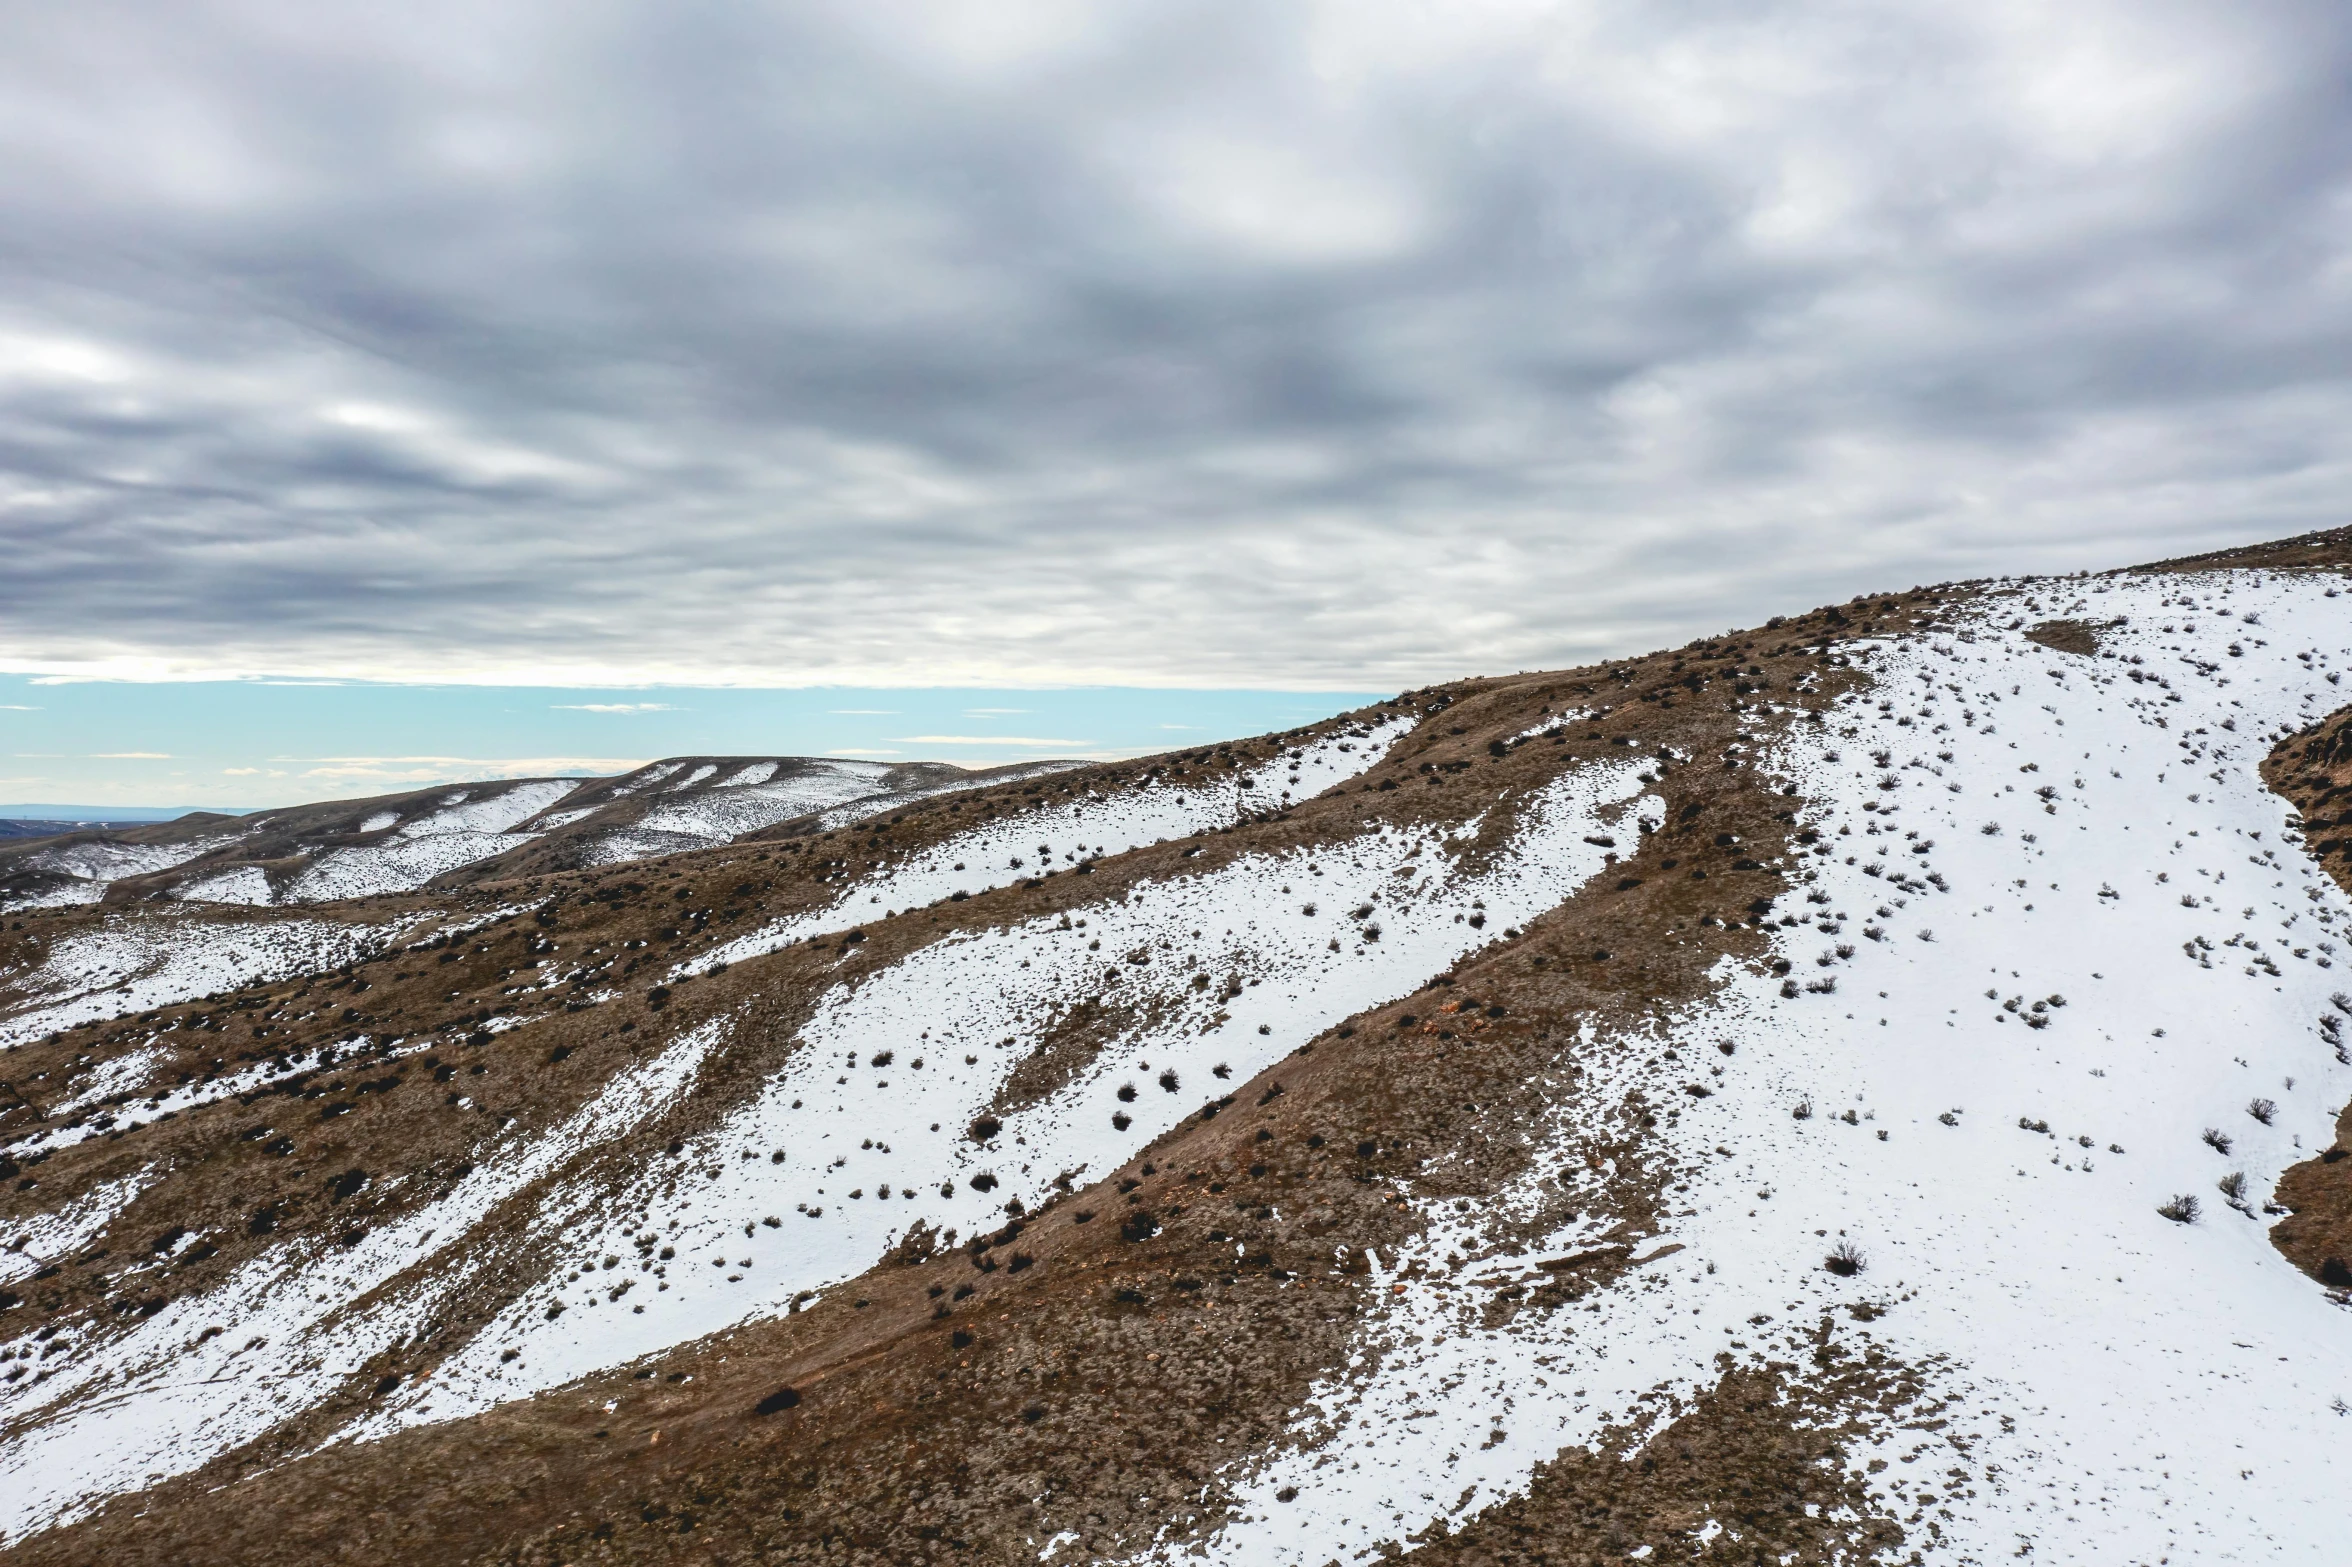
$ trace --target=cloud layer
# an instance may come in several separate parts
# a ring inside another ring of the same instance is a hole
[[[2341,521],[2352,435],[2346,10],[2322,4],[1556,5],[939,3],[421,6],[132,1],[11,7],[0,84],[0,487],[0,667],[565,682],[1404,684],[1447,673],[1540,666],[1660,642],[1858,590],[2001,568],[2100,566]]]

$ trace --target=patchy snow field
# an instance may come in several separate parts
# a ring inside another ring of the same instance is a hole
[[[1579,1309],[1485,1333],[1459,1284],[1495,1268],[1476,1219],[1442,1212],[1411,1256],[1431,1277],[1407,1282],[1354,1367],[1297,1414],[1296,1447],[1239,1462],[1228,1477],[1246,1504],[1204,1555],[1234,1564],[1352,1562],[1523,1489],[1534,1463],[1638,1413],[1645,1395],[1712,1385],[1717,1355],[1778,1356],[1825,1311],[1863,1301],[1887,1308],[1872,1336],[1916,1365],[1941,1365],[1960,1412],[1944,1433],[1881,1428],[1853,1458],[1932,1458],[1908,1473],[1911,1543],[1933,1560],[2086,1563],[2343,1561],[2352,1318],[2269,1246],[2261,1206],[2282,1168],[2329,1143],[2352,1073],[2316,1026],[2347,982],[2337,937],[2352,909],[2298,849],[2290,811],[2256,772],[2275,737],[2334,707],[2348,615],[2323,579],[2234,574],[2021,585],[2040,601],[2024,618],[2120,619],[2097,659],[2064,655],[1994,626],[1884,647],[1875,689],[1771,752],[1765,766],[1801,784],[1824,850],[1783,901],[1777,939],[1789,980],[1724,965],[1717,997],[1660,1029],[1709,1098],[1688,1100],[1670,1136],[1690,1184],[1644,1265]],[[1822,1268],[1841,1237],[1865,1255],[1852,1278]],[[2180,1193],[2199,1198],[2202,1218],[2177,1223],[2156,1211]],[[2247,1179],[2240,1208],[2216,1188],[2233,1171]],[[1576,1250],[1584,1235],[1555,1234],[1542,1255]]]
[[[164,870],[235,843],[242,833],[230,833],[176,844],[125,844],[94,842],[66,846],[36,855],[28,863],[31,868],[48,870],[101,884],[128,877]]]
[[[369,953],[390,934],[387,929],[316,919],[219,919],[200,910],[150,907],[59,940],[38,970],[0,977],[20,997],[0,1023],[0,1045],[14,1044],[82,1023],[135,1013],[240,986],[336,966]]]
[[[447,797],[438,811],[406,823],[382,843],[329,850],[298,875],[276,901],[290,903],[317,902],[414,890],[440,874],[528,843],[539,834],[514,829],[578,788],[573,781],[548,780],[518,785],[501,791],[459,790]]]
[[[584,862],[609,865],[725,843],[737,836],[874,793],[890,768],[882,764],[851,761],[827,761],[791,778],[771,782],[779,764],[770,761],[741,769],[716,785],[683,799],[656,804],[635,824],[602,836]],[[704,766],[666,788],[674,793],[704,780],[716,767]]]
[[[0,1539],[14,1538],[43,1521],[73,1516],[104,1496],[192,1468],[263,1433],[278,1421],[330,1394],[351,1371],[416,1329],[466,1273],[458,1264],[434,1269],[497,1205],[564,1164],[630,1130],[690,1086],[722,1032],[711,1024],[677,1041],[660,1056],[612,1080],[598,1097],[553,1132],[495,1151],[430,1208],[375,1230],[349,1248],[318,1239],[279,1248],[245,1266],[214,1292],[177,1299],[158,1314],[129,1327],[88,1326],[67,1370],[41,1383],[0,1384],[0,1429],[18,1428],[0,1454]],[[61,1237],[100,1228],[79,1211],[50,1227]]]
[[[761,955],[865,918],[928,905],[943,898],[1001,887],[1031,875],[1228,825],[1252,810],[1268,810],[1322,793],[1370,768],[1412,724],[1400,717],[1375,727],[1335,735],[1230,779],[1171,784],[1155,778],[1119,793],[1037,806],[1013,817],[971,828],[877,876],[858,881],[833,904],[779,921],[699,956],[672,973],[699,971]]]
[[[36,853],[25,861],[22,868],[72,878],[35,892],[0,900],[0,911],[85,905],[103,901],[107,885],[116,880],[165,870],[231,845],[244,834],[240,831],[174,844],[130,844],[99,841],[69,845]]]
[[[716,1131],[614,1194],[609,1173],[588,1167],[603,1145],[684,1089],[721,1032],[715,1024],[645,1084],[617,1083],[571,1126],[510,1158],[487,1159],[459,1190],[349,1252],[293,1246],[108,1341],[77,1346],[76,1372],[0,1418],[44,1413],[0,1465],[0,1530],[16,1535],[148,1475],[184,1472],[333,1390],[341,1374],[425,1324],[441,1296],[430,1286],[382,1288],[400,1268],[462,1244],[478,1269],[501,1244],[521,1253],[559,1240],[543,1282],[427,1382],[398,1390],[348,1437],[465,1414],[762,1315],[871,1267],[914,1222],[968,1229],[1000,1222],[1009,1199],[1040,1202],[1057,1174],[1102,1171],[1332,1023],[1390,997],[1402,976],[1444,968],[1490,937],[1470,917],[1505,925],[1551,908],[1607,862],[1586,836],[1657,814],[1630,761],[1577,771],[1526,804],[1522,837],[1469,869],[1461,842],[1379,829],[1310,855],[1261,856],[1138,889],[1059,921],[953,938],[826,1000],[783,1073]],[[964,1136],[1064,1006],[1097,993],[1147,1019],[1018,1109],[985,1147]],[[581,1175],[551,1183],[517,1243],[470,1235],[494,1205],[577,1158]],[[210,1324],[229,1324],[193,1384],[179,1347]],[[236,1348],[259,1336],[272,1343],[267,1374],[243,1371]],[[579,1257],[628,1256],[629,1272],[596,1271],[566,1282]],[[633,1242],[655,1232],[680,1255],[666,1265]],[[377,1289],[363,1312],[329,1307]],[[1225,986],[1195,989],[1196,972],[1228,978]]]
[[[638,1293],[614,1297],[615,1275],[594,1273],[569,1286],[553,1276],[437,1375],[428,1400],[436,1417],[464,1412],[789,1306],[794,1296],[863,1273],[918,1221],[967,1233],[1002,1222],[1009,1199],[1034,1208],[1059,1176],[1098,1178],[1175,1123],[1336,1023],[1399,993],[1399,976],[1438,972],[1488,939],[1469,918],[1509,925],[1553,907],[1607,863],[1585,836],[1657,812],[1631,761],[1573,773],[1528,807],[1529,829],[1484,872],[1461,867],[1444,841],[1379,830],[1312,854],[1257,856],[1076,911],[1070,925],[1043,921],[947,940],[826,1001],[785,1072],[713,1134],[687,1145],[677,1169],[650,1172],[618,1199],[585,1192],[552,1196],[534,1228],[563,1235],[576,1255],[632,1257]],[[1003,1103],[1008,1077],[1076,1001],[1091,995],[1144,1018],[1031,1103]],[[638,1258],[643,1233],[679,1252],[673,1267]],[[966,1135],[975,1119],[993,1108],[1003,1124],[984,1145]],[[392,1401],[378,1427],[411,1420],[410,1401]]]
[[[657,805],[635,823],[601,836],[582,862],[597,865],[628,862],[716,846],[776,824],[819,812],[825,831],[941,793],[1032,777],[1083,765],[1069,762],[1048,763],[983,779],[953,780],[922,788],[883,790],[880,785],[893,769],[886,764],[825,759],[788,778],[776,779],[779,761],[752,763],[694,795]],[[704,767],[664,790],[671,793],[700,782],[716,768]]]

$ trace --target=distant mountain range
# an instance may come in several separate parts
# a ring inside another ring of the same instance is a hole
[[[722,844],[761,833],[839,826],[931,795],[1042,775],[1080,764],[1048,761],[972,771],[944,763],[891,764],[819,758],[687,757],[661,760],[619,777],[504,780],[231,815],[193,810],[168,821],[49,824],[49,832],[4,833],[0,849],[0,911],[159,897],[211,903],[266,904],[321,902],[549,870],[628,862]]]
[[[240,816],[251,813],[248,808],[224,807],[173,807],[25,804],[0,805],[0,819],[30,827],[44,824],[105,825],[170,821],[198,811],[219,815]]]

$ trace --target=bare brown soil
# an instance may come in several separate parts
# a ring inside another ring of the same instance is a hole
[[[2099,650],[2098,632],[2103,628],[2095,623],[2078,620],[2065,619],[2041,622],[2022,633],[2026,639],[2058,651],[2084,657],[2095,657]]]
[[[2352,706],[2280,742],[2263,764],[2263,778],[2301,813],[2306,848],[2337,883],[2352,892]],[[2271,1239],[2283,1255],[2308,1274],[2335,1289],[2352,1291],[2352,1105],[2338,1119],[2334,1143],[2315,1157],[2292,1166],[2281,1177],[2273,1199],[2292,1212],[2270,1229]],[[2352,1027],[2352,1009],[2339,1007],[2335,1028]]]
[[[2338,527],[2286,539],[2221,550],[2129,568],[2141,572],[2180,572],[2223,569],[2352,570],[2352,527]]]
[[[1735,1367],[1726,1353],[1722,1379],[1684,1407],[1643,1427],[1614,1429],[1594,1449],[1570,1448],[1537,1468],[1526,1494],[1489,1509],[1455,1533],[1428,1537],[1416,1557],[1442,1567],[1594,1567],[1625,1562],[1638,1550],[1648,1562],[1855,1563],[1906,1559],[1893,1554],[1914,1537],[1931,1542],[1940,1531],[1941,1486],[1966,1492],[1981,1476],[1947,1447],[1922,1472],[1902,1477],[1921,1488],[1907,1500],[1884,1482],[1856,1477],[1848,1463],[1854,1444],[1873,1420],[1931,1431],[1943,1424],[1921,1371],[1892,1359],[1863,1336],[1850,1344],[1826,1316],[1815,1331],[1810,1361]]]

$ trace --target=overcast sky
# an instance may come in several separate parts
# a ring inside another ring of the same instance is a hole
[[[1623,3],[712,3],[9,0],[0,30],[0,669],[568,683],[1147,684],[1369,690],[1636,650],[1872,588],[2003,570],[2114,565],[2346,521],[2352,362],[2352,7],[2339,0]]]

